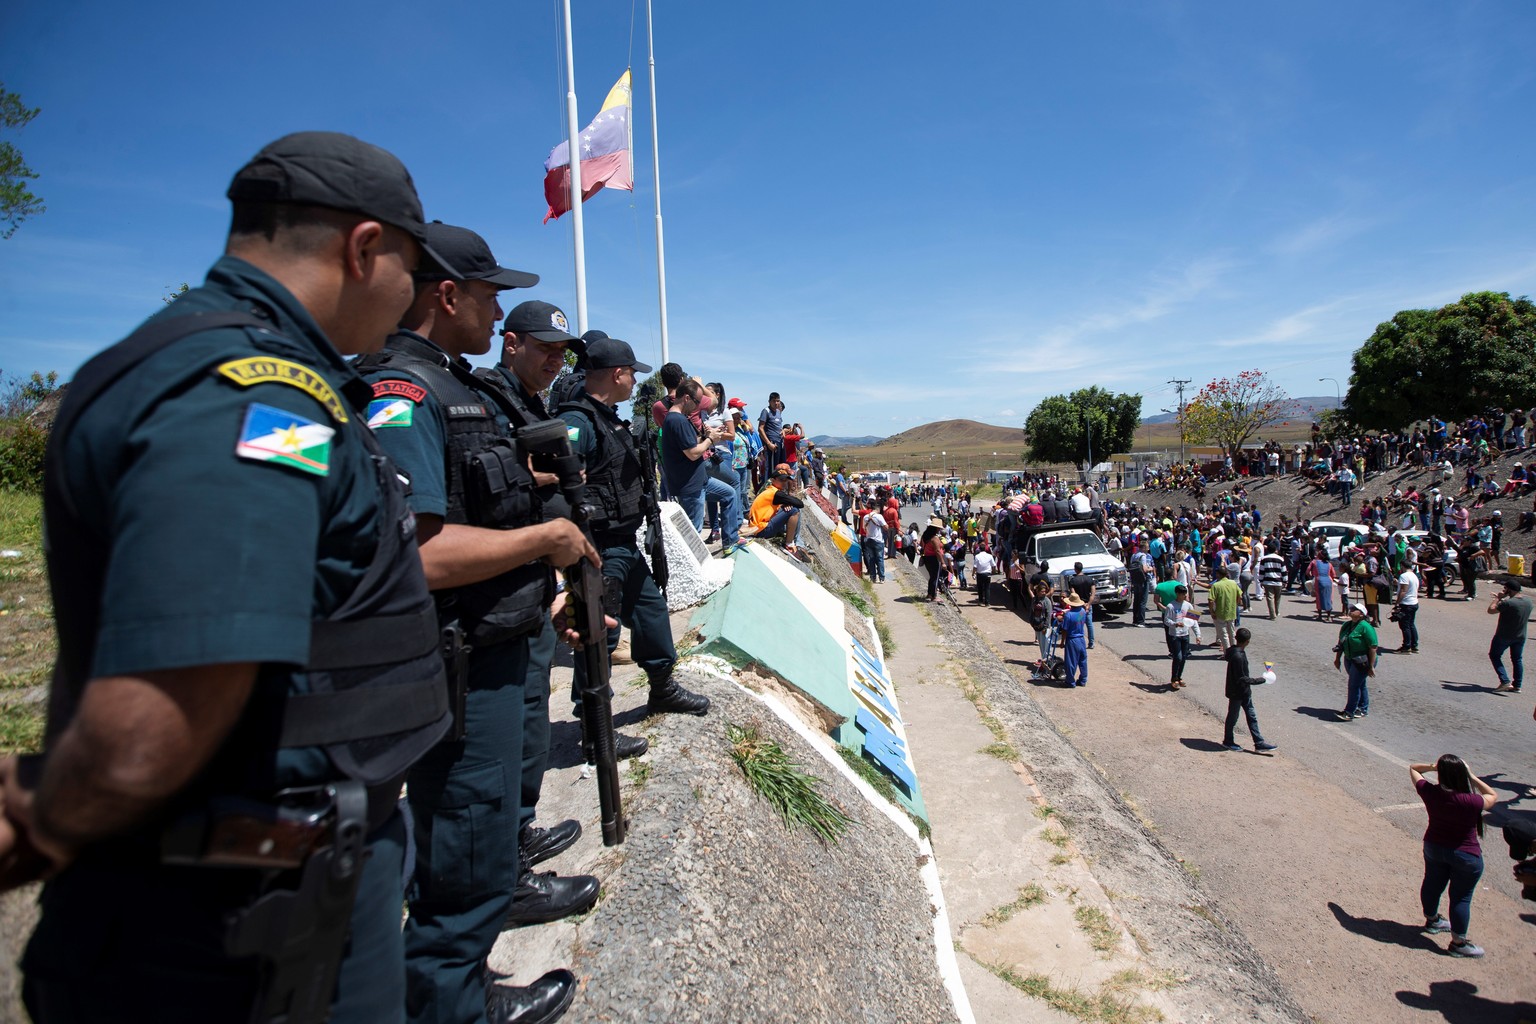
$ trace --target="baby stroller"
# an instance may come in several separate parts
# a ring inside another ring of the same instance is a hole
[[[1030,665],[1031,674],[1030,682],[1064,684],[1067,677],[1066,667],[1063,659],[1055,654],[1059,636],[1059,629],[1054,619],[1045,632],[1040,634],[1042,657]]]

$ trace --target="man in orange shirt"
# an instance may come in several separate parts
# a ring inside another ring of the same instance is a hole
[[[792,471],[788,464],[780,463],[775,468],[769,482],[755,498],[749,511],[749,525],[741,529],[742,536],[753,536],[764,539],[779,536],[786,536],[785,550],[798,555],[799,510],[805,506],[803,500],[791,493]]]

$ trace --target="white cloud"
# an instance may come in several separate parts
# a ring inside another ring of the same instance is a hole
[[[1309,255],[1337,245],[1365,231],[1370,225],[1368,221],[1342,214],[1337,214],[1317,218],[1282,234],[1267,246],[1269,251],[1281,256],[1290,257]]]

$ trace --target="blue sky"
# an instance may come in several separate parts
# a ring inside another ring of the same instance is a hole
[[[963,5],[800,2],[748,5],[656,0],[656,28],[671,357],[757,408],[774,389],[812,433],[885,434],[950,416],[1018,426],[1041,397],[1094,384],[1146,394],[1145,414],[1173,405],[1170,377],[1202,382],[1258,366],[1295,396],[1332,393],[1319,377],[1347,379],[1350,352],[1397,309],[1443,304],[1472,289],[1536,293],[1535,4],[1387,2],[1252,4],[990,0]],[[563,54],[555,2],[476,5],[333,2],[233,5],[13,0],[0,8],[0,80],[44,113],[17,137],[49,209],[0,245],[0,367],[8,374],[73,369],[155,309],[168,285],[198,281],[223,244],[228,177],[265,142],[294,129],[349,131],[398,153],[414,174],[429,215],[480,230],[503,263],[543,275],[533,295],[575,310],[569,218],[542,226],[542,160],[563,136]],[[590,325],[631,341],[642,359],[659,364],[644,11],[612,0],[577,0],[573,16],[580,123],[586,124],[627,64],[636,69],[636,192],[602,192],[586,205]]]

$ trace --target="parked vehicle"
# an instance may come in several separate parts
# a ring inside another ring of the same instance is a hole
[[[1108,552],[1099,536],[1080,521],[1075,521],[1022,529],[1018,535],[1019,552],[1027,575],[1037,572],[1042,561],[1047,562],[1053,589],[1063,592],[1062,573],[1073,569],[1074,563],[1082,562],[1084,574],[1093,580],[1099,604],[1112,611],[1125,611],[1130,603],[1129,574],[1123,563]]]
[[[1346,541],[1357,542],[1367,536],[1369,528],[1361,523],[1352,524],[1329,521],[1312,521],[1309,527],[1309,533],[1313,535],[1322,534],[1330,560],[1338,559],[1341,548]]]

